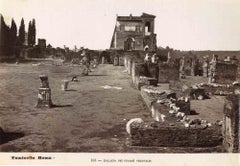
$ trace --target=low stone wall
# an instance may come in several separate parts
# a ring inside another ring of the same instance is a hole
[[[165,90],[167,91],[159,90],[158,91],[158,87],[146,85],[145,85],[141,87],[141,95],[149,110],[150,110],[153,103],[158,99],[170,97],[170,96],[167,95],[172,93],[170,92],[172,91]],[[156,92],[154,93],[150,93],[145,90],[149,90],[147,89],[154,89],[152,90]]]
[[[157,102],[157,100],[163,100],[173,98],[177,99],[176,98],[176,93],[175,93],[172,91],[168,90],[157,93],[149,93],[144,90],[144,89],[150,87],[148,86],[143,86],[141,89],[141,95],[147,106],[149,110],[149,111],[153,111],[150,109],[153,109],[161,114],[168,115],[166,118],[168,119],[168,118],[172,116],[167,112],[171,109],[170,108],[163,104]],[[187,102],[179,100],[174,102],[177,107],[179,107],[179,112],[183,112],[185,115],[189,115],[190,113],[190,102]],[[174,123],[176,120],[175,118],[175,120]],[[157,87],[156,88],[157,90]]]
[[[233,94],[235,89],[238,87],[230,86],[223,85],[218,87],[210,86],[203,86],[206,94],[211,95],[222,95]]]
[[[199,94],[204,95],[204,93],[209,96],[216,95],[227,96],[225,95],[233,94],[235,91],[240,89],[239,85],[225,84],[216,84],[214,83],[210,84],[206,83],[202,83],[202,85],[199,84],[200,86],[201,87],[195,90],[192,89],[190,84],[182,80],[173,80],[169,81],[169,88],[174,91],[179,95],[187,95],[191,96],[191,93],[194,92],[198,92],[195,94]],[[194,99],[193,97],[192,99]]]
[[[140,123],[134,124],[134,122],[131,126],[130,145],[135,146],[146,146],[150,147],[154,146],[161,147],[159,146],[168,147],[212,147],[217,146],[222,144],[221,128],[219,126],[215,125],[205,129],[199,128],[186,128],[177,123],[173,123],[171,127],[168,123],[146,122],[144,123]]]
[[[226,97],[225,102],[224,111],[223,130],[223,138],[224,136],[223,143],[224,149],[228,152],[233,152],[235,153],[240,152],[239,147],[239,106],[240,96],[238,95],[230,95]]]

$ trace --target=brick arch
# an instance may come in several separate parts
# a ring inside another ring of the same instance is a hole
[[[124,50],[129,51],[136,49],[135,48],[135,39],[133,37],[129,37],[125,39],[127,40],[124,41]]]

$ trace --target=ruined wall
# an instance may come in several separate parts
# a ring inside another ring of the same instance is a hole
[[[172,80],[179,80],[179,71],[178,67],[179,69],[178,65],[172,64],[166,64],[160,63],[159,65],[159,69],[158,82],[161,83],[168,83]]]
[[[132,79],[133,83],[136,87],[138,90],[139,88],[138,89],[139,82],[139,77],[141,76],[145,76],[146,74],[146,69],[144,63],[139,62],[135,61],[133,61],[132,64],[132,73],[131,71],[132,75]]]
[[[205,129],[199,128],[195,128],[187,129],[183,127],[178,125],[177,123],[172,126],[167,125],[164,123],[151,122],[149,123],[145,122],[145,123],[136,124],[132,124],[131,126],[130,143],[132,146],[156,146],[161,147],[159,146],[168,147],[212,147],[217,146],[222,144],[221,129],[220,127],[215,125],[209,128]]]
[[[148,66],[146,70],[147,70],[147,76],[149,77],[156,78],[154,79],[158,80],[159,70],[158,64],[152,64],[148,65]]]
[[[116,41],[117,39],[116,45],[117,49],[124,49],[124,42],[130,37],[135,39],[134,44],[135,50],[143,50],[143,36],[142,32],[137,32],[133,31],[135,32],[129,31],[119,31],[121,32],[116,32]]]
[[[235,81],[237,77],[237,68],[238,68],[236,64],[221,63],[217,63],[216,68],[216,73],[215,82],[218,83],[226,84],[231,83]]]
[[[239,98],[240,96],[238,95],[230,95],[226,97],[224,109],[223,129],[223,138],[224,136],[223,143],[224,149],[228,152],[232,152],[236,153],[239,152]]]

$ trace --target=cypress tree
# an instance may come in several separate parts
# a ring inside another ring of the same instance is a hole
[[[5,32],[6,30],[6,26],[3,16],[1,15],[0,30],[0,46],[2,47],[5,43],[5,41],[4,41],[6,37],[5,38],[6,34]]]
[[[11,46],[15,46],[16,45],[17,35],[17,27],[15,22],[14,19],[12,19],[10,31],[10,36],[11,34],[10,38],[10,42]]]
[[[28,46],[32,46],[32,23],[33,22],[29,21],[28,30]]]
[[[18,35],[19,41],[19,45],[22,46],[24,45],[25,39],[25,28],[24,19],[22,18],[19,30],[19,37]]]
[[[0,53],[4,55],[8,55],[9,53],[10,47],[9,49],[10,45],[10,29],[6,24],[2,15],[1,14],[1,19],[0,34]]]
[[[32,46],[35,45],[36,41],[36,30],[35,19],[33,19],[32,22],[32,29],[31,27],[32,33],[31,31],[32,35],[31,33],[32,37],[32,44],[31,42]]]

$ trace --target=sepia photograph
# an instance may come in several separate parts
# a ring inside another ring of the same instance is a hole
[[[0,13],[1,17],[0,30],[0,164],[7,164],[78,165],[83,162],[87,165],[201,165],[225,165],[238,166],[240,162],[239,122],[240,85],[240,0],[78,0],[0,0]]]

